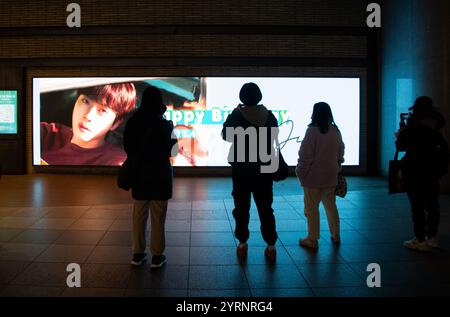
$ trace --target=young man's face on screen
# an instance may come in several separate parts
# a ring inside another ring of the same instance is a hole
[[[75,104],[72,117],[73,138],[71,142],[80,146],[88,148],[92,148],[100,146],[105,142],[105,137],[109,130],[113,129],[113,125],[116,118],[116,114],[113,110],[82,94],[78,98]]]

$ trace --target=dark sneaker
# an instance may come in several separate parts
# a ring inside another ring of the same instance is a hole
[[[135,253],[133,256],[131,263],[131,265],[138,266],[140,266],[147,261],[148,258],[146,253]]]
[[[264,254],[268,262],[273,263],[277,262],[276,261],[276,251],[275,246],[269,246],[265,248]]]
[[[331,239],[332,243],[336,246],[339,246],[341,244],[341,240],[340,237],[334,238],[335,237],[331,237]]]
[[[152,258],[151,268],[159,268],[163,266],[167,261],[166,256],[164,255],[154,255]]]
[[[239,244],[236,250],[237,255],[239,260],[241,261],[245,261],[247,257],[248,250],[248,246],[247,243],[239,243]]]

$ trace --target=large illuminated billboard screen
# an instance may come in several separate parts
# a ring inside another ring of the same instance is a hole
[[[360,78],[348,78],[236,77],[125,77],[93,78],[33,78],[33,165],[78,166],[118,166],[127,158],[122,145],[122,136],[127,119],[139,105],[143,90],[150,85],[158,87],[162,91],[164,102],[167,106],[166,118],[173,121],[181,152],[173,161],[174,166],[188,166],[214,167],[229,166],[227,160],[230,144],[223,140],[221,136],[222,126],[226,118],[240,102],[239,93],[241,86],[248,82],[254,82],[260,87],[263,96],[261,103],[273,112],[279,123],[279,140],[283,155],[287,163],[291,166],[297,165],[298,151],[311,117],[314,103],[325,101],[331,106],[335,121],[341,131],[345,145],[345,165],[359,166],[360,126]],[[92,95],[100,91],[104,96],[100,106]]]

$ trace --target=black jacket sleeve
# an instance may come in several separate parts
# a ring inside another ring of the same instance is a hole
[[[410,146],[411,139],[412,135],[412,128],[407,126],[402,130],[400,131],[397,137],[396,144],[395,142],[397,151],[405,151],[409,150]]]
[[[168,140],[168,149],[167,147],[169,157],[174,157],[178,154],[179,150],[178,144],[178,140],[174,132],[174,128],[173,123],[172,121],[165,121],[167,122]]]
[[[238,110],[235,109],[227,118],[223,125],[223,128],[221,133],[223,140],[227,141],[226,128],[235,128],[239,126],[240,125],[240,121],[239,118],[241,115]]]

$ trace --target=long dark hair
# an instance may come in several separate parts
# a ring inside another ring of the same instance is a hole
[[[331,109],[329,105],[327,103],[323,102],[319,102],[314,105],[313,112],[311,119],[312,120],[310,124],[309,125],[310,127],[315,126],[319,127],[322,134],[324,134],[328,132],[330,124],[335,127],[339,130],[336,124],[335,124]]]

